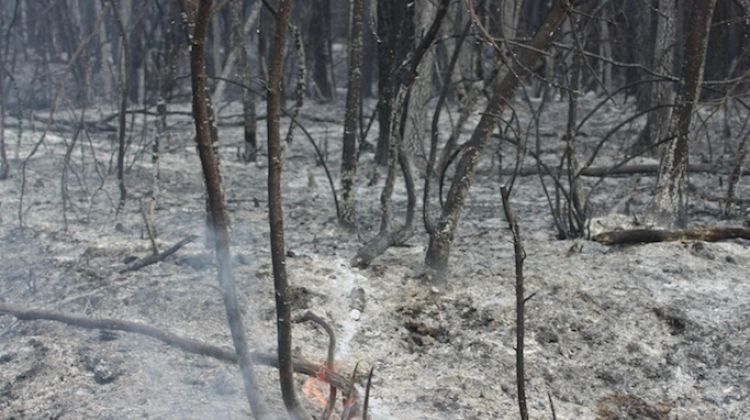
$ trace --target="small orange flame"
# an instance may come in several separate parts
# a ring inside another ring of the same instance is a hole
[[[314,377],[310,377],[305,381],[303,389],[304,393],[309,400],[314,402],[320,405],[320,408],[324,408],[328,405],[328,400],[324,393],[328,390],[328,384]]]

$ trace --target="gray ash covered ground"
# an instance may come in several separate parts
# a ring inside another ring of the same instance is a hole
[[[606,247],[587,240],[557,241],[538,177],[530,176],[519,179],[512,201],[525,240],[527,291],[535,294],[528,303],[526,357],[529,405],[532,418],[551,418],[550,395],[559,419],[604,419],[737,419],[750,417],[750,243],[741,239],[716,243],[669,243]],[[338,228],[327,181],[301,132],[286,152],[283,187],[290,280],[295,289],[295,313],[311,310],[329,320],[337,331],[339,368],[343,371],[374,366],[373,419],[516,419],[513,249],[500,206],[497,164],[488,159],[482,163],[452,251],[450,289],[435,295],[419,276],[427,238],[422,230],[403,247],[391,249],[365,270],[348,265],[361,242]],[[93,145],[75,148],[68,188],[73,206],[68,212],[69,227],[64,231],[59,183],[66,143],[73,135],[65,130],[53,132],[28,164],[24,203],[25,229],[19,229],[20,160],[14,160],[13,178],[0,182],[0,249],[3,302],[82,315],[140,321],[189,337],[220,345],[230,344],[211,254],[200,238],[159,264],[119,275],[127,260],[149,254],[137,199],[150,190],[150,163],[136,127],[128,161],[136,160],[127,176],[130,198],[123,214],[115,221],[116,180],[106,170],[114,145],[95,133]],[[139,335],[84,330],[48,321],[26,322],[0,316],[0,418],[163,418],[168,419],[247,418],[249,412],[236,366],[185,353]],[[221,129],[223,169],[231,218],[235,272],[253,349],[274,351],[275,321],[266,212],[266,161],[245,166],[236,159],[241,130],[230,117]],[[204,212],[201,175],[187,116],[170,116],[171,135],[162,158],[163,181],[156,219],[162,249],[190,234],[203,232]],[[648,202],[654,176],[607,178],[591,197],[600,223],[622,224],[612,213],[641,212]],[[362,238],[371,238],[377,228],[381,183],[368,187],[372,155],[364,155],[360,172],[358,193]],[[320,143],[327,137],[330,165],[337,176],[341,130],[341,108],[315,106],[316,120],[304,123]],[[566,104],[552,102],[540,127],[546,160],[560,152]],[[318,328],[305,324],[295,326],[295,344],[306,359],[324,361],[326,338]],[[587,152],[627,109],[608,104],[584,129],[582,140]],[[690,212],[694,226],[741,225],[743,215],[723,220],[717,205],[694,198]],[[598,164],[613,164],[640,128],[635,125],[622,131],[604,148]],[[259,367],[260,384],[271,405],[282,413],[275,370]],[[718,176],[695,175],[690,178],[702,191],[723,192]],[[350,294],[361,287],[366,301],[359,317],[349,311]],[[20,156],[25,156],[41,132],[25,129]],[[406,199],[401,184],[395,194],[397,217],[402,217]],[[102,189],[90,151],[95,150],[105,178]],[[747,177],[740,184],[738,196],[747,198]],[[505,160],[512,160],[516,151],[504,144]],[[223,111],[224,116],[239,113],[236,103]],[[583,107],[590,110],[595,103],[587,96]],[[697,160],[705,144],[695,146]],[[14,146],[12,130],[5,137]]]

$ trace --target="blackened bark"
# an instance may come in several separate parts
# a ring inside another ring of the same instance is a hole
[[[218,277],[234,346],[244,382],[246,396],[255,417],[261,420],[267,416],[267,411],[260,397],[245,333],[245,329],[236,294],[236,289],[232,270],[228,222],[218,160],[213,145],[214,132],[213,125],[213,116],[210,110],[210,97],[207,92],[207,77],[205,67],[205,42],[210,16],[212,0],[200,0],[197,11],[185,0],[182,5],[186,18],[187,29],[191,43],[190,56],[193,114],[196,130],[196,137],[208,198],[208,204],[211,217],[218,270]]]
[[[330,51],[328,43],[330,38],[331,24],[331,9],[330,0],[312,0],[308,37],[311,47],[307,49],[312,51],[311,57],[312,61],[312,78],[316,86],[318,94],[321,100],[328,101],[333,99],[333,95],[332,82],[329,76],[329,69],[331,62]]]
[[[164,27],[162,46],[163,54],[154,54],[153,59],[158,69],[158,95],[156,110],[156,131],[151,151],[152,171],[152,188],[148,198],[147,216],[153,225],[153,235],[158,236],[158,230],[155,225],[155,213],[160,192],[161,177],[160,172],[160,152],[161,146],[169,137],[167,122],[168,105],[171,93],[175,83],[175,78],[179,59],[184,56],[184,51],[187,47],[187,43],[183,42],[184,38],[178,37],[179,30],[174,19],[179,13],[179,8],[170,3],[166,12],[162,17],[162,21],[170,21]]]
[[[293,140],[294,130],[295,126],[294,121],[297,121],[302,108],[304,104],[306,80],[306,66],[304,49],[300,33],[297,27],[293,25],[291,27],[293,43],[296,57],[297,67],[297,81],[295,91],[295,103],[292,112],[289,116],[292,121],[288,127],[286,139],[286,144],[291,144]]]
[[[261,7],[260,10],[258,37],[257,41],[258,55],[258,73],[260,80],[267,81],[267,67],[268,43],[267,34],[271,32],[271,22],[273,21],[274,17],[268,9],[267,7]]]
[[[122,46],[122,61],[120,67],[120,79],[121,97],[120,110],[118,122],[118,143],[117,166],[117,176],[120,194],[117,209],[118,214],[122,211],[126,203],[127,194],[124,176],[125,140],[126,120],[126,112],[128,99],[129,85],[128,65],[129,59],[128,42],[128,38],[126,29],[118,7],[113,3],[112,9],[119,29]]]
[[[527,299],[525,295],[524,286],[524,277],[523,268],[526,255],[523,245],[518,224],[510,205],[510,193],[504,185],[501,189],[501,196],[505,217],[513,237],[515,269],[516,320],[516,374],[517,398],[519,409],[519,413],[522,420],[528,420],[529,418],[526,398],[525,379],[525,360],[524,356],[525,322],[525,304]]]
[[[300,406],[295,394],[292,358],[292,332],[289,290],[285,261],[283,214],[281,191],[282,152],[280,127],[282,66],[286,40],[286,36],[291,8],[291,0],[280,0],[275,25],[267,88],[268,176],[268,193],[271,248],[277,318],[277,333],[280,387],[284,404],[289,414],[294,420],[310,418]]]
[[[415,163],[418,173],[425,169],[427,160],[424,137],[427,130],[427,111],[433,91],[433,71],[435,64],[435,55],[430,48],[422,59],[416,71],[418,75],[410,91],[410,98],[404,130],[403,148],[409,155],[411,161]],[[422,33],[427,31],[433,19],[436,9],[436,5],[429,2],[414,2],[413,31],[415,33]],[[415,39],[409,45],[416,45]]]
[[[680,86],[675,114],[673,121],[672,133],[675,137],[666,148],[661,162],[659,179],[652,204],[652,212],[657,222],[671,226],[685,226],[687,222],[684,190],[686,182],[688,160],[690,127],[694,110],[699,98],[700,86],[702,82],[706,52],[712,15],[717,0],[696,0],[693,4],[688,23],[689,29],[683,59],[683,82]]]
[[[731,239],[740,238],[750,240],[750,229],[744,228],[720,227],[715,228],[676,230],[645,229],[619,230],[600,233],[591,239],[605,245],[649,243],[671,241],[698,241],[713,242]]]
[[[576,143],[577,143],[578,100],[580,93],[584,59],[582,48],[575,48],[572,59],[568,94],[569,98],[568,118],[565,138],[566,142],[565,157],[568,168],[568,185],[570,193],[570,199],[568,205],[568,227],[567,232],[559,232],[559,236],[564,238],[579,237],[583,236],[585,228],[585,197],[583,191],[583,186],[579,172],[581,167],[578,160]],[[571,14],[569,18],[573,31],[572,35],[576,40],[576,45],[582,46],[581,35],[579,31],[583,28],[578,18]]]
[[[377,2],[377,34],[379,39],[378,50],[378,95],[379,99],[378,112],[379,135],[376,149],[375,160],[378,165],[385,165],[388,161],[388,154],[392,106],[394,92],[392,80],[396,57],[396,50],[401,21],[403,14],[393,12],[397,5],[393,0],[372,0]]]
[[[161,94],[157,104],[156,134],[151,149],[152,175],[152,188],[149,194],[148,200],[147,217],[152,225],[152,233],[155,238],[158,234],[155,224],[155,213],[159,196],[161,179],[160,170],[160,153],[161,145],[167,137],[167,102]]]
[[[4,132],[5,126],[5,110],[6,98],[4,90],[5,78],[4,70],[0,70],[0,180],[4,180],[8,178],[9,174],[9,165],[6,152],[6,148]],[[0,51],[0,69],[4,69],[5,55],[3,51]],[[0,28],[4,27],[4,16],[1,10],[0,13]],[[5,38],[4,43],[11,41]]]
[[[374,35],[375,28],[374,27],[375,18],[369,14],[375,10],[373,3],[378,0],[363,0],[363,38],[362,43],[363,47],[362,60],[362,97],[373,98],[373,85],[377,61],[377,41]]]
[[[673,74],[673,68],[675,53],[677,7],[676,0],[659,0],[659,9],[656,15],[657,20],[655,42],[653,53],[654,70],[660,74],[669,75]],[[669,134],[672,107],[663,107],[648,114],[646,125],[639,136],[637,143],[633,147],[633,154],[652,147],[656,143]],[[672,84],[667,81],[644,85],[644,89],[650,89],[650,93],[647,97],[648,105],[646,109],[661,105],[672,103],[674,97]]]
[[[363,7],[362,0],[351,0],[350,9],[349,64],[349,70],[344,127],[341,174],[342,194],[342,205],[340,223],[345,227],[352,230],[356,229],[356,189],[355,185],[357,166],[357,140],[362,82],[361,74],[362,66],[362,43]]]
[[[436,104],[431,125],[431,137],[427,162],[425,171],[423,195],[423,222],[426,232],[431,235],[434,232],[436,223],[431,210],[432,191],[432,187],[438,176],[435,170],[435,165],[437,157],[438,145],[440,137],[439,128],[440,115],[447,99],[451,85],[450,81],[460,55],[461,47],[465,41],[471,27],[471,23],[467,23],[466,27],[462,32],[457,41],[443,78],[443,85]]]
[[[244,85],[251,86],[252,80],[252,73],[248,50],[248,46],[244,39],[244,31],[242,27],[242,0],[235,0],[232,6],[231,14],[232,38],[233,47],[238,50],[238,73]],[[256,122],[255,95],[253,90],[245,88],[242,92],[244,148],[241,155],[244,162],[255,162],[257,157],[257,142],[256,135],[257,129]]]
[[[360,266],[366,266],[376,257],[386,250],[389,246],[403,242],[413,234],[413,224],[416,202],[416,196],[413,179],[411,173],[411,164],[408,154],[402,153],[402,141],[410,90],[418,75],[417,71],[420,63],[436,38],[438,31],[447,12],[450,0],[441,0],[434,18],[430,26],[415,49],[398,68],[394,76],[396,94],[393,100],[390,121],[388,149],[388,167],[386,181],[380,198],[381,206],[381,223],[378,235],[362,247],[354,258],[353,265]],[[400,166],[403,172],[407,189],[408,203],[406,223],[397,231],[393,231],[392,212],[392,196],[394,188],[397,166]]]
[[[9,174],[9,165],[7,157],[5,140],[4,133],[5,111],[5,102],[3,94],[3,90],[2,85],[5,81],[0,80],[0,180],[4,180],[8,178]]]
[[[653,21],[655,13],[652,7],[644,7],[645,4],[637,2],[630,2],[634,8],[630,17],[632,20],[629,26],[632,33],[632,42],[631,46],[633,61],[639,63],[647,68],[653,67],[655,33],[653,26]],[[641,88],[637,89],[636,94],[636,107],[637,111],[642,111],[649,108],[651,91],[649,85],[641,85]],[[629,80],[635,81],[643,77],[643,73],[637,69],[629,69],[632,79]]]
[[[598,41],[600,55],[604,57],[613,57],[612,50],[612,45],[611,32],[609,28],[609,21],[611,18],[608,13],[609,8],[605,8],[601,19],[599,20]],[[600,86],[600,90],[607,92],[611,92],[613,89],[613,82],[612,78],[613,70],[613,64],[600,59],[597,63],[597,69],[600,77],[601,77],[603,86]]]
[[[484,80],[483,61],[484,42],[481,38],[481,35],[477,34],[472,47],[472,77],[476,80]],[[474,6],[477,22],[486,28],[488,21],[488,0],[479,0],[479,2]]]
[[[508,72],[502,79],[497,79],[492,86],[491,97],[482,116],[469,141],[467,142],[456,168],[454,177],[442,213],[435,230],[431,235],[424,262],[438,286],[445,286],[451,245],[460,216],[473,179],[476,167],[493,131],[520,84],[529,74],[541,57],[537,51],[544,50],[549,46],[566,16],[569,5],[568,0],[561,0],[556,2],[546,19],[530,43],[531,48],[520,48],[517,60],[513,62],[513,71]]]

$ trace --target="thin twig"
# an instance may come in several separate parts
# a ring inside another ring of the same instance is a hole
[[[356,400],[356,395],[352,392],[356,391],[353,385],[356,377],[359,365],[359,362],[357,362],[352,372],[350,381],[352,385],[351,391],[345,391],[344,394],[343,405],[343,409],[341,419],[344,420],[349,420],[355,417],[357,413]]]
[[[374,369],[374,367],[371,367],[368,376],[367,384],[366,385],[364,401],[363,405],[363,409],[362,420],[369,420],[368,412],[369,400],[370,393],[372,380]]]
[[[555,408],[552,398],[551,394],[548,390],[547,392],[548,400],[550,405],[552,417],[552,420],[557,420]]]
[[[525,386],[524,359],[524,335],[525,331],[524,318],[525,305],[523,269],[524,260],[526,255],[523,247],[518,224],[510,206],[509,199],[509,194],[507,189],[504,185],[501,189],[501,195],[504,213],[513,237],[516,281],[515,285],[516,297],[516,377],[517,393],[520,416],[522,420],[529,420],[526,401]]]
[[[139,203],[140,211],[146,230],[148,236],[152,247],[152,254],[158,256],[159,252],[157,243],[156,242],[155,234],[152,223],[147,214],[146,213],[143,203],[143,199],[139,198]]]

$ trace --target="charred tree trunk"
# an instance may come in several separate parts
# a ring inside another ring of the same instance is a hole
[[[389,143],[393,129],[391,125],[400,123],[394,121],[394,116],[399,119],[401,114],[394,105],[398,91],[399,82],[394,76],[407,57],[407,53],[413,50],[414,30],[414,3],[405,2],[398,0],[378,0],[377,19],[377,30],[379,39],[378,56],[378,95],[380,100],[378,111],[379,133],[375,156],[376,164],[383,165],[389,162]]]
[[[385,165],[388,161],[388,152],[393,96],[393,74],[396,58],[396,51],[399,32],[403,15],[395,12],[397,5],[393,0],[372,0],[377,2],[377,34],[379,39],[378,48],[378,95],[379,99],[378,112],[379,134],[375,156],[376,164]]]
[[[484,80],[485,76],[484,71],[484,51],[485,41],[477,29],[472,47],[472,78],[478,81]],[[489,4],[489,0],[479,0],[473,7],[477,24],[487,28],[489,20],[488,14]],[[506,5],[511,1],[509,0],[505,1]]]
[[[7,158],[5,138],[5,105],[6,101],[4,85],[5,83],[5,75],[2,69],[4,69],[3,61],[0,59],[0,180],[4,180],[8,178],[9,174],[9,163]]]
[[[435,62],[434,54],[431,49],[426,52],[417,69],[418,76],[411,90],[403,140],[404,148],[409,154],[417,169],[422,171],[426,166],[426,157],[424,141],[425,134],[428,130],[426,121],[428,104],[431,98],[433,82],[433,70]],[[435,5],[428,2],[415,2],[416,8],[414,12],[415,33],[422,33],[428,30],[436,11]],[[415,41],[409,45],[417,45]]]
[[[136,7],[145,7],[132,0],[128,0],[123,3],[123,22],[128,31],[128,53],[129,61],[126,68],[128,69],[130,76],[128,95],[131,102],[143,105],[146,93],[144,84],[146,75],[146,60],[147,44],[149,40],[145,39],[144,15],[139,16]]]
[[[111,55],[112,46],[107,37],[106,25],[102,23],[103,27],[94,38],[98,46],[93,55],[95,59],[92,70],[100,81],[100,88],[106,95],[110,95],[114,91],[111,70],[108,66],[108,62]],[[93,13],[97,16],[101,16],[103,7],[108,7],[104,1],[93,1]]]
[[[377,67],[377,41],[375,37],[375,3],[372,3],[378,0],[363,0],[363,36],[362,43],[363,47],[362,58],[362,97],[373,98],[373,84],[375,75],[375,71]]]
[[[292,333],[289,289],[285,261],[283,214],[281,191],[282,150],[280,128],[281,96],[282,67],[286,41],[286,36],[292,0],[280,0],[275,25],[267,88],[268,194],[271,249],[277,317],[277,335],[280,385],[284,404],[290,416],[295,420],[310,418],[299,404],[295,394],[292,358]]]
[[[162,36],[161,54],[154,52],[152,60],[156,64],[158,71],[158,78],[157,82],[158,94],[156,113],[156,131],[151,153],[152,161],[152,188],[148,198],[148,217],[155,225],[155,214],[161,186],[160,163],[161,147],[169,137],[169,132],[167,122],[168,105],[170,100],[171,93],[174,87],[178,61],[184,54],[187,45],[180,36],[176,17],[180,15],[179,8],[171,3],[161,21],[167,22],[164,26]],[[158,235],[158,229],[154,226],[154,235]]]
[[[258,77],[263,81],[267,81],[268,42],[268,33],[270,33],[272,28],[271,23],[274,18],[268,8],[264,6],[260,7],[259,28],[257,32],[258,68]]]
[[[127,30],[119,9],[115,3],[112,8],[119,30],[121,39],[121,43],[120,86],[120,93],[121,97],[120,110],[118,124],[118,143],[117,166],[117,176],[120,194],[117,209],[117,215],[122,211],[126,203],[127,194],[124,176],[124,161],[126,149],[125,141],[126,119],[126,112],[128,100],[129,88],[129,77],[128,66],[129,58]]]
[[[253,90],[246,88],[252,85],[252,73],[249,50],[249,45],[245,38],[246,32],[241,26],[243,13],[242,0],[237,0],[233,3],[231,14],[232,36],[232,41],[238,53],[238,74],[243,83],[247,87],[242,89],[243,123],[243,129],[244,147],[241,155],[244,162],[255,162],[257,157],[257,140],[256,135],[257,131],[255,101],[255,94]],[[252,14],[253,15],[259,14],[262,6],[260,1],[258,1]],[[255,22],[249,22],[252,26]]]
[[[608,7],[604,7],[603,15],[599,20],[598,35],[599,37],[598,44],[601,57],[613,58],[612,47],[611,33],[608,20],[610,17],[608,13]],[[613,64],[603,60],[599,60],[597,63],[599,76],[601,77],[603,86],[599,88],[605,92],[611,92],[613,88]]]
[[[570,71],[568,120],[565,137],[566,142],[565,157],[568,168],[568,184],[570,200],[567,204],[568,210],[568,227],[567,232],[558,232],[564,237],[580,237],[584,235],[586,218],[585,211],[585,198],[583,190],[583,184],[579,173],[580,169],[580,164],[578,160],[576,142],[578,134],[576,130],[578,118],[578,99],[580,95],[584,60],[582,48],[576,48],[573,54]],[[579,31],[581,27],[579,20],[571,14],[569,18],[573,31]],[[582,34],[578,32],[573,32],[573,36],[578,38],[577,44],[582,45],[580,40]]]
[[[331,29],[331,9],[330,0],[310,0],[311,2],[309,31],[307,37],[310,43],[308,50],[313,53],[309,55],[312,61],[312,78],[317,90],[317,94],[320,99],[324,101],[329,101],[334,98],[334,94],[329,70],[332,58],[329,53],[330,51],[329,44]]]
[[[656,13],[647,4],[635,1],[637,2],[630,2],[631,10],[629,18],[632,22],[629,26],[632,38],[631,50],[632,62],[638,63],[647,68],[653,68],[654,46],[654,34],[652,22],[653,17]],[[651,91],[648,85],[642,85],[636,91],[636,107],[637,111],[643,111],[648,109],[650,100]],[[643,72],[636,68],[631,68],[629,73],[628,83],[636,81],[643,77]]]
[[[221,17],[220,13],[215,13],[211,15],[210,30],[208,36],[211,47],[208,51],[210,55],[207,56],[207,62],[211,71],[211,76],[218,76],[221,74],[223,62],[222,57]]]
[[[241,72],[235,69],[240,67],[241,50],[244,43],[244,38],[250,30],[250,21],[245,26],[243,23],[243,12],[242,1],[236,0],[232,0],[228,7],[227,28],[223,31],[228,34],[228,42],[229,46],[226,51],[222,66],[219,55],[221,54],[215,53],[219,64],[214,75],[218,77],[212,95],[212,103],[219,104],[224,100],[227,84],[226,80],[236,76],[240,76],[235,79],[241,80]],[[223,42],[220,29],[222,20],[217,16],[212,23],[212,32],[217,33],[213,38],[213,48],[215,48]],[[253,19],[250,16],[248,20]]]
[[[676,30],[675,22],[678,14],[676,0],[659,0],[659,9],[656,18],[657,20],[655,42],[653,53],[653,60],[654,70],[660,74],[671,76],[673,72],[673,68],[675,52]],[[639,136],[637,143],[633,148],[634,153],[650,148],[669,134],[672,107],[663,107],[648,114],[646,125]],[[646,109],[661,105],[673,103],[674,97],[672,84],[668,82],[659,82],[644,86],[650,86],[651,92],[647,97],[649,104]]]
[[[187,21],[186,28],[191,43],[190,58],[193,115],[196,129],[196,137],[208,198],[208,202],[214,234],[214,247],[216,255],[219,281],[233,342],[244,383],[246,396],[255,417],[259,419],[267,418],[267,410],[260,397],[239,304],[236,294],[236,289],[232,269],[229,234],[228,229],[229,223],[226,211],[218,158],[214,146],[213,114],[210,109],[210,97],[208,93],[207,78],[205,67],[205,43],[211,11],[212,0],[201,0],[197,8],[191,0],[183,0],[183,11]]]
[[[466,144],[456,167],[455,174],[442,213],[435,230],[430,236],[429,243],[425,258],[425,263],[437,286],[444,287],[446,283],[450,251],[454,236],[466,198],[473,180],[476,167],[503,112],[507,108],[517,89],[542,57],[539,51],[547,48],[564,20],[569,7],[568,0],[558,0],[530,43],[530,48],[520,48],[517,60],[512,63],[514,71],[510,71],[501,79],[496,79],[491,88],[491,96],[478,124],[469,140]]]
[[[354,230],[357,226],[356,215],[356,186],[355,188],[357,165],[357,141],[362,82],[362,43],[363,9],[362,0],[351,0],[350,5],[349,67],[342,154],[341,179],[343,201],[340,222],[344,227]]]
[[[696,0],[693,5],[688,24],[689,29],[683,59],[683,81],[679,90],[675,115],[673,119],[672,133],[675,137],[665,149],[660,167],[659,177],[652,205],[652,211],[657,222],[668,225],[685,226],[687,222],[685,196],[684,192],[687,173],[690,127],[694,110],[699,99],[700,86],[702,82],[711,19],[717,0]]]
[[[5,61],[6,56],[5,52],[9,50],[8,43],[11,41],[9,32],[5,32],[4,37],[0,39],[0,125],[0,180],[4,180],[8,178],[9,174],[9,165],[6,152],[5,133],[5,120],[6,102],[5,81],[6,77],[5,70]],[[5,11],[0,8],[0,30],[5,30]]]
[[[291,144],[293,140],[295,125],[294,121],[298,121],[299,115],[304,104],[306,84],[306,68],[304,47],[302,41],[299,29],[295,25],[291,25],[290,30],[292,33],[292,42],[294,49],[297,64],[296,73],[295,102],[290,117],[291,121],[288,127],[286,138],[286,143]]]
[[[437,181],[438,175],[435,167],[437,158],[438,146],[440,139],[439,125],[441,113],[444,106],[447,101],[448,93],[451,87],[450,82],[458,61],[461,50],[460,49],[466,39],[472,24],[468,23],[457,39],[455,47],[445,70],[443,80],[443,85],[436,104],[431,124],[431,136],[428,157],[425,170],[422,207],[423,224],[427,233],[432,234],[435,229],[435,219],[431,209],[432,193],[433,184]],[[451,140],[450,139],[446,143],[446,149]],[[460,127],[460,120],[456,127]]]
[[[360,266],[366,266],[376,257],[386,250],[389,246],[404,242],[413,232],[413,222],[416,204],[416,194],[411,173],[411,165],[408,153],[403,153],[402,142],[410,91],[418,75],[418,67],[436,37],[443,19],[447,13],[450,0],[441,0],[434,18],[429,28],[415,49],[398,68],[393,79],[396,84],[390,120],[388,150],[388,167],[386,181],[380,198],[381,206],[381,220],[379,234],[362,247],[354,258],[353,265]],[[408,195],[408,204],[406,222],[399,230],[393,230],[392,211],[392,196],[398,166],[402,168]]]

